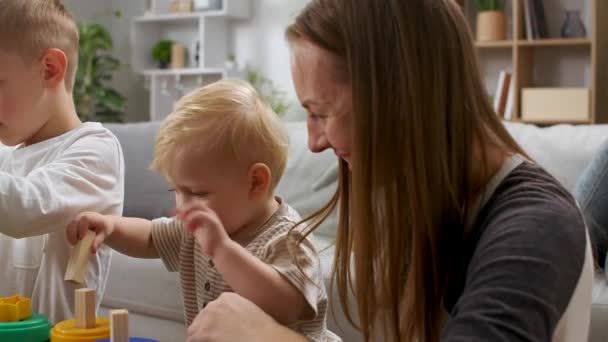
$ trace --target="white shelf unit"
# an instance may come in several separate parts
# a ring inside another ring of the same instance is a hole
[[[169,12],[170,0],[152,0],[149,15],[133,18],[132,23],[131,37],[132,47],[132,64],[135,70],[143,75],[149,80],[150,102],[150,120],[161,120],[172,111],[174,103],[183,95],[198,87],[214,82],[226,77],[228,73],[224,66],[229,54],[228,47],[229,26],[231,21],[249,18],[251,10],[250,0],[222,0],[219,8],[206,11],[174,14]],[[153,47],[159,40],[169,40],[182,45],[186,48],[186,67],[178,69],[162,69],[152,60],[151,53]],[[196,53],[195,48],[198,40],[198,62],[190,57]]]

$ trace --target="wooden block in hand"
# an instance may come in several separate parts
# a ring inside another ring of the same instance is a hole
[[[129,320],[128,311],[123,309],[118,310],[110,310],[110,332],[111,342],[129,342]]]
[[[96,327],[96,295],[95,290],[86,288],[75,290],[75,327],[81,329],[91,329]]]
[[[74,247],[68,263],[64,280],[73,282],[79,284],[83,283],[87,268],[90,254],[90,248],[95,237],[95,233],[89,230],[86,234]]]

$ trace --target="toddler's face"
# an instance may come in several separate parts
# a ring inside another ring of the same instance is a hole
[[[45,107],[42,69],[37,62],[26,64],[18,54],[0,51],[0,140],[4,145],[13,146],[25,142],[43,127],[48,120],[50,109]]]
[[[171,170],[171,184],[175,192],[176,204],[178,210],[186,208],[190,204],[200,201],[206,202],[209,207],[216,212],[228,234],[235,232],[240,228],[246,225],[254,203],[249,196],[247,169],[236,167],[221,158],[188,158],[188,156],[180,156],[176,158]]]

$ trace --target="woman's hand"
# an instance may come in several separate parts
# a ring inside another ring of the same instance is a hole
[[[187,342],[217,342],[222,341],[235,342],[248,341],[252,342],[263,341],[275,341],[294,342],[307,341],[306,338],[280,325],[262,310],[248,300],[235,293],[223,293],[218,299],[208,304],[197,316],[188,329],[187,334]]]

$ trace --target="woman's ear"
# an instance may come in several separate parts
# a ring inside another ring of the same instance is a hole
[[[271,179],[271,171],[268,166],[262,163],[256,163],[249,168],[248,178],[250,187],[249,194],[250,199],[255,199],[267,196],[270,189]]]

